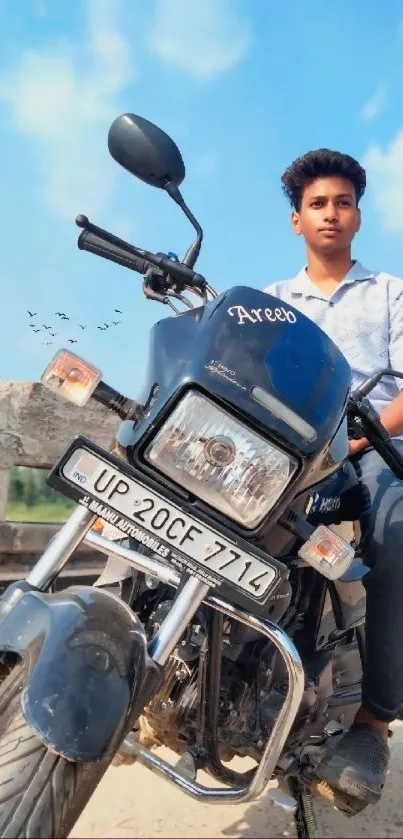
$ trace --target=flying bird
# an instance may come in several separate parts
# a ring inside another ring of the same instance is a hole
[[[105,322],[104,321],[104,325],[105,329],[109,328],[109,324]]]
[[[79,325],[82,330],[83,330],[87,327],[84,325],[80,325],[82,324]]]
[[[71,343],[77,343],[77,340],[75,339],[68,339],[68,342]]]
[[[118,309],[115,308],[114,311],[117,313],[122,314],[122,311]]]
[[[54,337],[59,333],[50,333],[52,332],[48,333],[53,337]]]
[[[31,318],[36,316],[39,313],[33,313],[28,310],[27,311],[28,313]]]
[[[66,317],[65,313],[57,312],[54,314],[61,317]]]
[[[30,323],[29,325],[31,329],[35,329],[36,327],[37,326],[33,323]]]
[[[43,345],[48,346],[54,343],[52,342],[43,342],[42,341]]]
[[[39,329],[34,329],[33,331],[36,333],[42,331]]]
[[[105,331],[105,327],[99,326],[97,326],[98,329],[102,331]]]
[[[118,325],[122,323],[122,321],[114,321],[113,320],[112,325]]]

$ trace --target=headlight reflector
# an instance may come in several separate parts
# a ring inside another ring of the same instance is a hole
[[[250,529],[257,527],[274,505],[289,483],[297,468],[297,461],[288,454],[227,413],[206,397],[194,391],[189,391],[180,402],[156,436],[146,452],[146,459],[162,472],[184,488],[227,516]]]

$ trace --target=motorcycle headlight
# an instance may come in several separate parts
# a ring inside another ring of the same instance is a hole
[[[146,451],[146,459],[166,475],[190,492],[227,516],[249,529],[256,528],[269,512],[289,483],[297,468],[297,461],[285,452],[218,407],[209,399],[194,391],[189,391],[178,405]]]

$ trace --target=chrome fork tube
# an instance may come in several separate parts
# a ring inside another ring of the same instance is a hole
[[[176,646],[178,641],[185,630],[189,622],[208,593],[210,586],[195,577],[189,577],[182,589],[178,594],[167,616],[162,623],[159,630],[150,643],[148,652],[151,658],[160,665],[164,665]]]
[[[40,590],[46,590],[53,580],[63,568],[71,555],[96,520],[97,516],[79,504],[66,522],[51,540],[40,558],[26,578],[28,583]]]

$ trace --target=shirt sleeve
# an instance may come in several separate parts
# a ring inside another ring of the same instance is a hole
[[[393,289],[389,299],[389,359],[391,368],[403,373],[403,280],[399,280],[399,286]],[[403,379],[395,379],[397,385],[400,391],[403,389]]]

